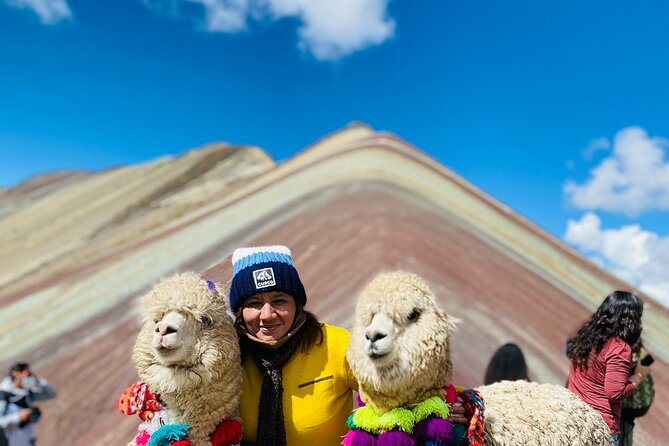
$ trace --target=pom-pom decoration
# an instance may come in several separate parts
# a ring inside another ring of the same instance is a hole
[[[450,384],[445,388],[445,399],[447,403],[451,405],[455,403],[457,400],[457,391],[454,385]]]
[[[421,420],[431,415],[436,415],[442,418],[448,418],[450,411],[448,404],[438,396],[433,396],[419,403],[413,410],[416,420]]]
[[[432,415],[418,422],[414,428],[413,436],[416,440],[421,442],[428,441],[434,441],[439,444],[449,444],[453,438],[453,425],[447,420],[434,415]]]
[[[397,430],[393,430],[382,433],[380,436],[379,434],[377,445],[380,446],[414,446],[414,440],[408,433]]]
[[[148,421],[153,417],[154,413],[161,410],[162,408],[157,395],[152,393],[144,382],[139,381],[126,388],[122,395],[119,398],[117,402],[117,410],[126,415],[130,415],[137,414],[144,421]]]
[[[342,446],[377,446],[377,440],[376,436],[366,431],[362,430],[351,430],[343,437],[342,442]]]
[[[399,407],[401,408],[395,408],[382,414],[378,419],[378,424],[381,429],[386,430],[390,430],[394,428],[398,428],[404,432],[411,433],[416,420],[416,418],[413,412],[407,409]]]
[[[356,407],[362,407],[366,405],[361,398],[359,394],[356,394],[355,403],[356,403]]]
[[[378,415],[371,406],[365,406],[355,410],[352,415],[351,419],[351,423],[356,426],[369,432],[376,433],[378,429]]]
[[[210,437],[212,446],[225,446],[236,445],[241,442],[242,432],[242,426],[239,420],[232,419],[230,420],[225,420],[218,424],[218,425]]]
[[[186,440],[187,438],[189,426],[185,424],[166,424],[154,432],[148,442],[146,446],[171,446],[172,443],[179,440]]]
[[[371,406],[365,406],[355,409],[347,419],[347,425],[351,430],[343,437],[342,446],[412,446],[416,445],[429,446],[443,446],[452,444],[455,437],[454,427],[447,419],[450,413],[450,405],[439,396],[433,396],[423,401],[411,409],[401,407],[395,408],[381,414],[377,413]],[[459,438],[472,441],[472,446],[479,446],[476,442],[478,435],[471,435],[473,430],[478,430],[481,419],[475,416],[476,427],[472,426],[467,430],[460,428],[461,434]],[[472,406],[476,406],[470,395],[467,400]],[[458,396],[449,396],[455,401]],[[448,387],[444,393],[448,397]],[[474,407],[479,414],[478,407]]]
[[[214,282],[210,280],[206,280],[207,288],[208,286],[209,291],[213,293],[217,293],[217,291],[216,286]]]
[[[396,408],[379,415],[371,406],[365,406],[355,410],[349,423],[349,427],[352,425],[372,433],[378,434],[384,431],[390,430],[397,427],[405,432],[410,433],[415,423],[415,417],[412,411],[404,408]]]
[[[453,435],[452,440],[452,444],[457,446],[466,444],[467,440],[467,425],[456,423],[452,424]]]
[[[135,437],[134,441],[137,446],[146,446],[150,438],[150,434],[145,430],[139,434]]]
[[[347,419],[347,426],[352,430],[360,429],[361,428],[357,425],[355,423],[353,420],[357,410],[356,410],[352,412]]]

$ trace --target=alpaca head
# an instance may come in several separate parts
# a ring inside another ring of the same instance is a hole
[[[134,357],[141,378],[157,393],[167,392],[207,382],[215,378],[221,372],[219,363],[227,357],[233,366],[239,366],[239,347],[233,324],[233,318],[227,307],[227,299],[212,282],[205,281],[194,273],[184,273],[167,278],[159,282],[143,299],[144,322],[134,348]]]
[[[417,275],[401,272],[381,274],[364,289],[358,299],[350,343],[347,353],[349,364],[358,381],[363,400],[378,410],[387,410],[391,408],[415,403],[440,392],[443,387],[450,383],[452,372],[449,339],[454,326],[453,319],[437,306],[433,295],[426,284]]]

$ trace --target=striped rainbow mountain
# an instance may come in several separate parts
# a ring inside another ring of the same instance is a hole
[[[574,250],[399,137],[357,123],[325,137],[279,165],[258,147],[212,144],[175,157],[165,157],[139,165],[114,167],[100,172],[59,172],[35,177],[11,189],[0,190],[0,369],[19,359],[32,362],[36,370],[57,385],[58,399],[42,405],[44,414],[39,429],[40,446],[106,444],[123,444],[132,438],[139,420],[116,413],[113,404],[123,388],[137,379],[130,355],[139,326],[138,299],[159,277],[190,269],[225,284],[231,275],[230,255],[235,247],[282,243],[290,247],[308,293],[308,308],[326,322],[347,327],[351,322],[357,292],[379,271],[401,269],[418,273],[429,282],[444,309],[461,320],[453,340],[454,381],[465,386],[480,386],[488,359],[500,344],[511,341],[523,346],[534,381],[564,384],[567,367],[563,344],[611,289],[630,287],[583,257]],[[669,429],[665,409],[669,404],[669,311],[644,295],[647,306],[644,316],[645,342],[656,358],[654,372],[657,394],[654,408],[637,423],[636,442],[649,446],[663,444]]]

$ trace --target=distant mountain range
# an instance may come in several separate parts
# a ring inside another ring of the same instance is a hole
[[[0,189],[0,368],[20,359],[34,363],[37,371],[55,383],[59,394],[57,400],[43,404],[44,416],[39,425],[39,446],[104,444],[125,444],[131,439],[140,420],[115,413],[114,404],[123,388],[137,379],[130,353],[139,327],[137,299],[160,277],[189,269],[224,284],[230,279],[230,255],[235,247],[262,244],[285,244],[290,247],[308,293],[308,308],[325,321],[347,327],[351,321],[357,292],[379,271],[401,269],[416,272],[429,282],[444,308],[461,320],[453,342],[454,381],[466,386],[480,386],[487,361],[500,343],[517,342],[525,351],[534,381],[564,383],[567,367],[563,345],[610,290],[632,288],[595,265],[574,250],[463,179],[426,154],[396,136],[357,124],[327,136],[279,165],[259,147],[215,144],[139,165],[114,167],[101,172],[59,172],[35,177],[11,189]],[[657,359],[653,367],[657,393],[655,406],[638,424],[634,438],[641,445],[662,445],[667,433],[665,408],[669,400],[669,311],[645,295],[644,340]]]

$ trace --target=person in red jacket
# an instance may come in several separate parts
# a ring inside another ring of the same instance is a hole
[[[568,379],[568,388],[601,414],[610,429],[612,437],[611,446],[619,446],[620,420],[622,408],[622,401],[649,372],[649,367],[638,365],[632,375],[632,346],[640,339],[643,303],[639,297],[627,291],[615,291],[608,295],[592,316],[579,330],[569,347],[567,352],[570,360]]]

